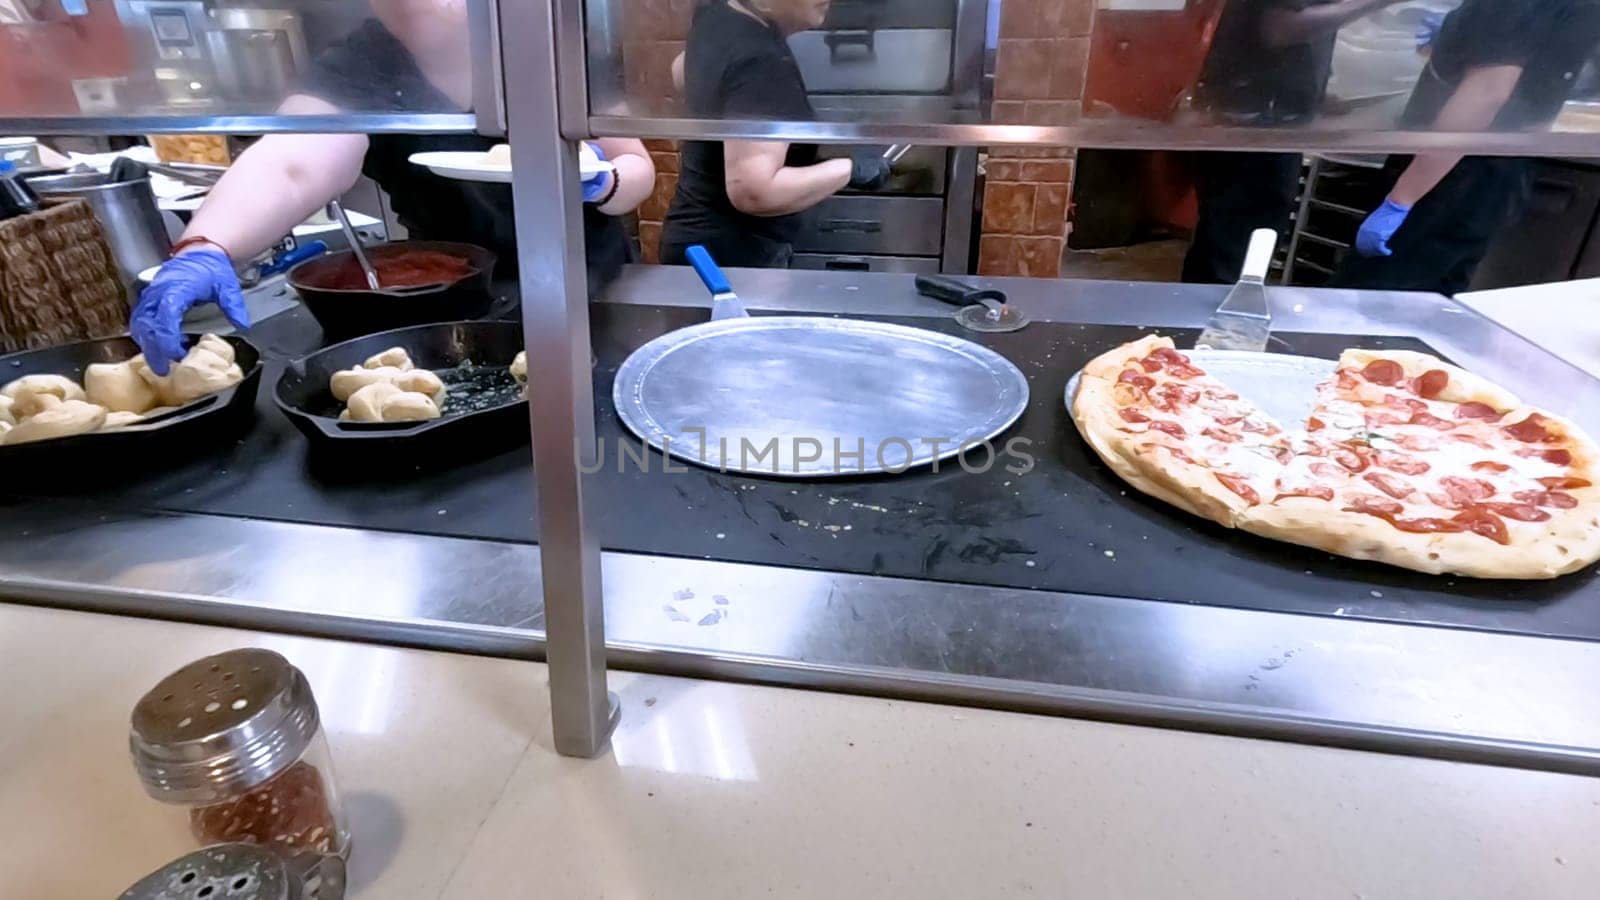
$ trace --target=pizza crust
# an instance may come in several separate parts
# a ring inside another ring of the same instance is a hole
[[[1402,531],[1384,518],[1344,509],[1338,501],[1292,496],[1253,506],[1220,483],[1209,465],[1187,462],[1171,454],[1142,447],[1151,443],[1184,449],[1187,442],[1157,433],[1126,431],[1114,392],[1117,377],[1155,350],[1176,347],[1170,339],[1152,335],[1101,354],[1086,366],[1069,407],[1079,431],[1104,462],[1132,487],[1187,512],[1270,539],[1301,545],[1356,559],[1370,560],[1436,575],[1451,574],[1490,579],[1547,579],[1578,571],[1600,559],[1600,448],[1568,419],[1523,404],[1514,394],[1474,374],[1426,354],[1403,351],[1346,350],[1339,367],[1359,372],[1377,359],[1398,362],[1408,379],[1436,369],[1447,373],[1450,381],[1436,399],[1454,403],[1482,402],[1503,414],[1496,426],[1514,425],[1537,413],[1545,418],[1547,430],[1563,438],[1555,442],[1572,453],[1571,476],[1589,481],[1590,487],[1563,490],[1579,502],[1573,509],[1544,508],[1551,518],[1541,523],[1504,519],[1511,543],[1505,545],[1475,533],[1419,533]]]
[[[1480,402],[1504,413],[1522,407],[1522,401],[1512,393],[1480,376],[1427,354],[1413,351],[1347,349],[1340,355],[1339,368],[1360,371],[1373,361],[1390,360],[1401,365],[1407,378],[1415,378],[1430,370],[1440,370],[1449,374],[1449,384],[1436,399],[1457,403]]]
[[[1232,528],[1239,512],[1249,505],[1243,499],[1217,482],[1209,467],[1188,463],[1168,453],[1144,451],[1138,444],[1162,440],[1160,433],[1128,433],[1115,415],[1118,405],[1112,395],[1112,380],[1089,375],[1086,369],[1072,403],[1072,413],[1079,432],[1105,463],[1125,481],[1140,491],[1195,515]],[[1172,346],[1171,340],[1166,341],[1149,347]],[[1124,363],[1118,362],[1113,372],[1121,372]],[[1132,358],[1142,358],[1148,351]]]

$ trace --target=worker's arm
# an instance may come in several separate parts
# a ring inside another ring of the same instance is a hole
[[[790,167],[785,164],[789,143],[773,141],[729,141],[724,143],[725,181],[728,198],[736,209],[749,215],[764,217],[782,216],[811,208],[850,184],[854,167],[850,159],[835,159],[804,167]]]
[[[1398,0],[1339,0],[1335,2],[1295,9],[1278,6],[1264,13],[1262,21],[1263,38],[1268,47],[1277,48],[1307,43],[1341,28],[1346,24],[1375,10],[1402,1]]]
[[[263,252],[328,203],[348,191],[359,178],[369,139],[364,134],[272,134],[263,137],[239,156],[210,192],[185,229],[184,237],[202,236],[224,248],[236,263],[242,263]],[[279,111],[289,115],[336,114],[338,108],[318,98],[298,94],[285,100]]]
[[[615,195],[606,203],[599,207],[600,212],[610,216],[619,216],[633,211],[654,192],[656,172],[652,158],[641,140],[629,138],[603,138],[596,141],[608,160],[615,166],[618,183]],[[609,192],[611,186],[607,185],[604,192]]]
[[[1514,65],[1479,67],[1468,72],[1454,93],[1441,109],[1433,125],[1433,130],[1448,132],[1476,132],[1490,129],[1504,106],[1512,96],[1522,75],[1523,67]],[[1463,157],[1461,153],[1423,153],[1417,155],[1402,174],[1389,196],[1394,202],[1407,207],[1412,206],[1439,184]]]
[[[1412,208],[1447,176],[1464,156],[1460,153],[1435,152],[1417,154],[1404,170],[1382,205],[1361,224],[1356,237],[1356,250],[1364,256],[1391,256],[1389,241],[1404,223]],[[1523,67],[1515,65],[1481,66],[1469,71],[1441,109],[1433,124],[1434,130],[1450,132],[1471,132],[1488,130],[1512,95],[1522,75]]]

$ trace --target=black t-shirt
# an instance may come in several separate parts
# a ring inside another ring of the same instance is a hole
[[[721,0],[697,8],[688,38],[685,62],[685,88],[690,114],[707,118],[758,118],[806,121],[815,117],[800,71],[783,37],[775,27],[730,8]],[[760,265],[770,258],[773,246],[791,243],[803,223],[803,213],[776,217],[753,217],[736,210],[727,196],[722,142],[690,141],[683,144],[677,190],[664,225],[663,247],[704,243],[727,265]],[[815,145],[791,144],[786,157],[787,166],[806,166],[816,163],[819,154]]]
[[[1268,46],[1263,30],[1266,13],[1275,9],[1294,11],[1330,3],[1336,0],[1227,0],[1195,91],[1199,103],[1234,124],[1276,125],[1297,123],[1312,118],[1320,107],[1330,75],[1336,36],[1334,29],[1312,41],[1279,47]]]
[[[517,258],[511,185],[444,178],[408,161],[413,153],[429,151],[486,151],[499,141],[475,134],[371,134],[362,172],[388,192],[395,214],[414,239],[460,241],[488,247],[499,256],[502,271],[514,270]],[[459,108],[425,77],[404,45],[377,21],[368,21],[313,60],[300,91],[354,112],[460,112]],[[590,290],[595,290],[609,282],[631,258],[632,248],[620,221],[585,204],[584,221]]]
[[[1555,119],[1572,90],[1585,63],[1600,44],[1600,0],[1467,0],[1443,22],[1433,47],[1431,60],[1408,104],[1403,120],[1408,126],[1429,127],[1470,70],[1482,67],[1512,65],[1524,69],[1513,94],[1492,125],[1496,130],[1512,130],[1545,125]]]

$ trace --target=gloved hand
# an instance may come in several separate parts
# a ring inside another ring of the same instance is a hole
[[[588,203],[598,202],[610,191],[611,181],[615,176],[614,170],[608,169],[583,178],[583,202]],[[596,142],[583,142],[580,146],[580,159],[590,160],[594,163],[607,161],[607,157]]]
[[[1385,257],[1394,255],[1388,243],[1405,221],[1412,208],[1386,198],[1382,205],[1367,217],[1358,230],[1355,245],[1358,252],[1363,256],[1372,257],[1380,256]]]
[[[150,283],[141,293],[130,320],[130,334],[142,351],[152,371],[159,376],[167,374],[171,364],[184,356],[182,321],[185,311],[202,303],[218,302],[228,321],[241,330],[248,329],[250,322],[242,291],[231,261],[225,253],[215,249],[199,249],[174,257],[162,265]]]
[[[1418,54],[1424,54],[1431,53],[1432,48],[1438,37],[1447,14],[1442,12],[1432,12],[1424,15],[1415,33],[1416,47]]]
[[[852,157],[852,173],[848,186],[853,189],[867,191],[879,191],[888,184],[893,172],[893,165],[879,154],[863,150]]]

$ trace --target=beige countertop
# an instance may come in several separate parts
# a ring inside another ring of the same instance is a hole
[[[1333,898],[1591,898],[1600,879],[1600,780],[1079,721],[769,688],[612,673],[625,712],[610,753],[592,762],[560,758],[551,748],[543,665],[0,604],[0,655],[8,678],[0,703],[0,897],[21,900],[108,898],[187,847],[184,818],[144,796],[126,759],[127,716],[137,697],[163,674],[196,657],[244,645],[281,651],[306,672],[321,703],[352,823],[353,898],[727,898],[772,897]]]
[[[1459,294],[1455,299],[1595,377],[1600,379],[1600,278]]]

